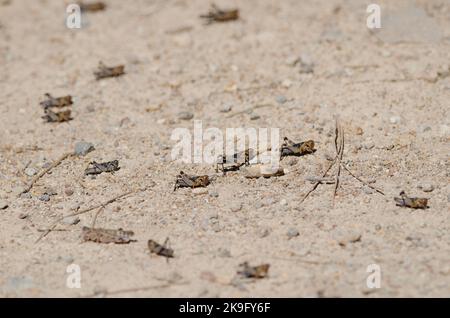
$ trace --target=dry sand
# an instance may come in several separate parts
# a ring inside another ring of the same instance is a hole
[[[209,1],[133,1],[107,0],[107,11],[85,15],[80,31],[65,28],[65,7],[61,1],[0,0],[0,205],[10,205],[0,211],[0,295],[6,297],[71,297],[110,293],[114,296],[201,297],[313,297],[450,296],[449,131],[450,75],[450,2],[442,0],[408,2],[417,8],[438,32],[426,30],[411,42],[421,24],[410,24],[405,34],[383,38],[367,30],[365,9],[369,1],[322,0],[318,1],[216,1],[219,6],[240,8],[242,20],[206,26],[197,16],[209,10]],[[193,128],[194,119],[202,120],[203,127],[280,127],[282,135],[295,140],[315,139],[317,152],[312,155],[282,160],[288,174],[278,178],[250,180],[235,172],[216,179],[205,194],[196,194],[190,189],[171,190],[179,170],[194,174],[213,174],[212,165],[173,163],[171,133],[177,127]],[[56,230],[35,244],[40,232],[61,216],[96,205],[130,189],[135,190],[149,188],[106,206],[96,223],[99,227],[133,229],[137,242],[126,245],[80,243],[81,227],[91,224],[95,211],[81,215],[78,225],[59,224]],[[339,115],[346,132],[345,162],[358,176],[385,191],[385,197],[373,192],[343,172],[342,182],[333,208],[333,185],[322,185],[301,205],[300,199],[312,185],[305,178],[320,175],[334,154],[334,115]],[[73,121],[59,124],[43,123],[40,103],[47,91],[55,96],[74,95]],[[67,159],[37,182],[28,195],[16,196],[33,177],[26,176],[44,168],[82,140],[94,143],[96,150],[84,157]],[[269,278],[232,284],[239,263],[270,263]],[[94,179],[81,177],[88,162],[118,159],[122,169],[113,175],[105,173]],[[126,76],[96,82],[92,73],[100,60],[110,65],[125,63]],[[429,198],[430,209],[414,210],[395,206],[393,199],[403,189],[410,195]],[[147,239],[163,242],[168,236],[176,257],[168,261],[147,252]],[[367,289],[367,268],[372,263],[381,267],[381,289]],[[68,289],[66,268],[73,263],[81,268],[81,289]],[[302,65],[288,65],[298,57],[314,62],[313,73],[301,73]],[[260,104],[272,105],[228,118],[232,114]],[[193,120],[181,120],[179,112],[192,112]],[[54,191],[49,201],[40,201],[41,194]],[[233,107],[228,114],[219,111],[229,104]],[[284,105],[277,102],[277,96],[286,96]]]

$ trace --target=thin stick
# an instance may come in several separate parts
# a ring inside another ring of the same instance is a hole
[[[23,191],[18,194],[19,198],[21,194],[29,192],[37,181],[43,176],[51,170],[56,167],[64,161],[64,160],[73,155],[73,152],[68,152],[63,155],[57,160],[54,162],[47,168],[43,170],[34,177],[30,183]]]
[[[45,232],[37,239],[35,243],[39,242],[39,241],[47,235],[56,227],[59,222],[68,217],[71,217],[86,213],[98,208],[103,207],[135,192],[131,191],[128,191],[108,200],[104,203],[102,203],[92,207],[76,212],[62,217],[58,219],[48,228],[46,232]]]
[[[92,223],[91,228],[95,228],[95,224],[99,214],[104,210],[105,206],[100,207],[99,209],[94,216]]]
[[[178,285],[182,285],[187,284],[187,282],[173,283],[168,282],[164,284],[149,286],[131,288],[112,291],[99,292],[91,294],[92,295],[83,296],[83,298],[91,298],[102,294],[106,296],[109,295],[125,293],[129,293],[143,291],[154,289],[165,288],[172,286]]]
[[[335,146],[337,154],[337,158],[338,168],[336,175],[336,179],[334,191],[333,196],[333,206],[334,206],[338,188],[339,186],[341,170],[341,164],[343,156],[344,150],[344,133],[342,127],[341,127],[338,119],[336,119],[335,142]]]
[[[382,191],[372,186],[358,177],[349,169],[342,163],[342,167],[353,177],[357,180],[361,182],[363,184],[374,190],[379,193],[383,195],[385,195]]]
[[[300,204],[304,202],[309,195],[322,183],[319,181],[314,184],[314,185],[304,196],[300,201]],[[325,178],[329,171],[333,166],[336,162],[337,158],[337,155],[325,171],[323,175],[322,174],[322,178]]]

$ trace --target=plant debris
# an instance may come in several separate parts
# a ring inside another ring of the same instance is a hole
[[[45,95],[47,98],[47,100],[40,102],[40,106],[41,104],[43,106],[45,110],[49,108],[55,107],[60,108],[72,105],[73,104],[72,97],[73,96],[67,95],[68,96],[58,97],[56,98],[51,96],[51,94],[47,93]]]
[[[284,141],[281,148],[281,158],[285,157],[286,156],[302,156],[308,154],[314,153],[317,149],[314,149],[315,144],[313,140],[309,140],[304,142],[295,143],[286,137],[284,137]]]
[[[214,4],[212,4],[211,7],[210,11],[206,14],[202,15],[200,15],[201,18],[206,19],[206,24],[210,24],[216,22],[226,22],[236,20],[240,19],[239,18],[239,10],[237,9],[226,10],[220,9]]]
[[[79,7],[82,12],[94,12],[101,11],[105,10],[106,6],[106,4],[102,2],[92,2],[90,3],[78,2]]]
[[[45,109],[45,115],[41,117],[47,122],[50,123],[57,123],[66,122],[72,120],[71,115],[71,110],[66,110],[58,112],[55,112],[49,109]]]
[[[413,208],[414,209],[424,209],[428,208],[427,203],[428,205],[428,199],[424,198],[408,197],[404,191],[401,191],[399,195],[401,196],[399,197],[395,197],[394,199],[396,203],[397,206]]]
[[[251,266],[247,263],[249,262],[245,262],[241,264],[240,264],[238,269],[237,274],[245,278],[254,278],[259,279],[267,277],[270,264],[263,264],[256,266]]]
[[[117,230],[112,229],[92,228],[84,226],[82,229],[82,235],[83,241],[92,241],[98,243],[104,243],[127,244],[136,241],[130,238],[135,234],[131,231],[126,231],[120,228]]]
[[[177,179],[174,187],[174,191],[178,189],[178,188],[187,187],[192,188],[205,187],[209,185],[210,181],[209,176],[205,175],[201,176],[192,176],[185,174],[182,170],[177,177]]]
[[[167,245],[169,240],[167,237],[163,245],[160,244],[153,240],[148,240],[148,246],[150,253],[151,253],[168,258],[172,258],[174,257],[174,253],[173,249],[168,248]]]
[[[93,166],[91,167],[86,169],[85,171],[85,175],[95,175],[100,174],[104,172],[108,172],[113,173],[116,171],[120,170],[119,164],[118,160],[113,160],[113,161],[102,163],[98,163],[94,161],[89,164]]]
[[[96,78],[96,80],[98,80],[111,77],[117,77],[122,75],[125,74],[124,69],[125,65],[120,65],[112,67],[108,67],[101,62],[99,62],[98,69],[98,70],[94,72],[94,74]]]
[[[336,154],[335,157],[325,171],[321,178],[326,178],[329,172],[333,166],[337,163],[337,171],[335,175],[335,185],[333,195],[333,204],[334,206],[335,199],[340,183],[341,168],[345,170],[354,178],[366,186],[377,192],[382,195],[385,194],[380,190],[375,188],[355,175],[342,161],[344,152],[345,138],[344,131],[338,119],[336,119],[335,138],[334,142]],[[299,203],[303,203],[306,199],[323,181],[319,180],[314,185],[303,197]]]

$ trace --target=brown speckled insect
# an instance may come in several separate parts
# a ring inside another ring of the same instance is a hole
[[[167,246],[169,239],[167,237],[163,245],[160,244],[153,240],[148,240],[148,246],[150,253],[151,253],[168,258],[172,258],[174,257],[174,253],[173,249],[168,248]]]
[[[134,231],[126,231],[120,228],[116,230],[110,229],[95,228],[91,228],[84,226],[82,229],[82,237],[83,241],[92,241],[98,243],[104,243],[127,244],[136,241],[130,238],[134,235]]]
[[[244,165],[248,166],[250,161],[255,157],[255,151],[252,149],[247,149],[244,151],[238,152],[231,156],[222,155],[218,157],[216,164],[216,172],[222,171],[224,175],[229,171],[236,171],[240,169]]]
[[[237,9],[227,10],[219,9],[216,5],[212,4],[211,9],[208,13],[209,14],[200,15],[201,18],[206,19],[206,24],[210,24],[216,22],[226,22],[235,20],[239,19],[239,10]]]
[[[71,110],[67,110],[58,112],[54,112],[49,109],[45,109],[45,115],[41,117],[47,122],[52,123],[57,123],[66,122],[72,120],[71,115]]]
[[[94,72],[94,74],[96,78],[96,80],[98,80],[110,77],[117,77],[122,75],[125,74],[124,69],[124,65],[120,65],[113,67],[109,67],[105,66],[102,62],[99,62],[98,69],[98,70]]]
[[[91,167],[86,169],[85,171],[85,175],[95,175],[100,174],[104,172],[108,172],[113,173],[116,171],[120,170],[119,164],[118,160],[113,160],[113,161],[102,163],[98,163],[94,161],[89,164],[93,166]]]
[[[316,151],[314,148],[315,144],[313,140],[309,140],[304,142],[296,143],[295,143],[286,137],[284,137],[284,141],[281,148],[281,157],[290,156],[302,156],[308,154],[314,153]]]
[[[256,266],[251,266],[246,262],[243,263],[239,265],[239,269],[237,272],[237,274],[245,278],[256,278],[258,279],[267,277],[270,266],[269,264],[263,264]]]
[[[413,208],[414,209],[424,209],[428,208],[427,203],[428,205],[428,200],[429,199],[425,198],[408,197],[404,191],[400,192],[400,197],[395,197],[394,199],[396,203],[397,206]]]
[[[177,177],[176,183],[175,181],[174,191],[182,187],[196,188],[201,187],[205,187],[209,185],[210,181],[209,177],[207,175],[199,176],[192,176],[185,174],[182,170]]]
[[[44,94],[47,98],[48,99],[40,103],[40,105],[44,107],[44,109],[49,109],[47,108],[55,107],[60,108],[72,105],[73,103],[72,98],[73,97],[69,95],[61,97],[54,98],[48,93]]]

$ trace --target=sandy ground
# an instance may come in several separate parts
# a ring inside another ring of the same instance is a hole
[[[240,8],[242,20],[205,26],[198,15],[209,10],[208,1],[133,1],[107,0],[107,10],[83,16],[83,29],[71,31],[65,27],[65,5],[60,1],[0,0],[0,206],[0,273],[0,295],[6,297],[30,297],[107,295],[125,297],[232,297],[346,297],[450,296],[449,131],[450,76],[450,1],[439,0],[411,2],[439,32],[431,32],[434,39],[427,39],[427,31],[413,41],[411,37],[421,28],[405,19],[406,32],[389,43],[366,28],[366,1],[321,0],[317,1],[216,1],[219,6]],[[190,189],[171,190],[179,170],[194,174],[215,174],[211,164],[181,164],[171,160],[171,132],[180,126],[192,129],[194,119],[202,120],[203,127],[277,127],[294,141],[314,139],[317,150],[314,154],[281,161],[287,172],[283,177],[249,180],[237,172],[218,178],[207,188],[209,193],[197,194]],[[91,224],[95,211],[81,215],[79,224],[62,224],[36,244],[40,232],[60,217],[98,204],[129,190],[137,192],[106,206],[96,222],[99,227],[134,230],[137,242],[121,245],[80,242],[81,227]],[[346,133],[345,163],[360,177],[384,191],[385,196],[375,193],[344,172],[333,208],[333,185],[322,185],[302,204],[299,199],[313,186],[304,178],[321,174],[334,154],[334,116],[339,114]],[[40,103],[47,91],[56,96],[71,94],[74,98],[72,122],[56,124],[43,123]],[[38,181],[28,195],[16,196],[32,178],[26,174],[40,171],[83,140],[93,143],[97,149],[84,157],[67,159]],[[270,263],[269,278],[233,284],[238,265],[246,260],[252,265]],[[94,179],[82,175],[88,162],[118,159],[122,168],[113,175],[105,173]],[[393,199],[402,189],[412,196],[429,197],[429,209],[419,210],[397,207]],[[100,60],[110,65],[125,63],[126,75],[97,82],[92,73]],[[148,253],[147,239],[163,242],[168,236],[176,257],[169,261]],[[377,263],[381,270],[381,289],[369,289],[366,284],[368,265]],[[81,289],[68,289],[66,268],[71,264],[80,265]],[[313,73],[302,73],[302,65],[289,65],[299,56],[314,63]],[[261,104],[271,105],[231,117],[227,116]],[[193,120],[183,120],[178,114],[183,111],[194,114]],[[55,192],[48,201],[39,200],[44,192]],[[219,111],[229,105],[233,108],[227,114]]]

